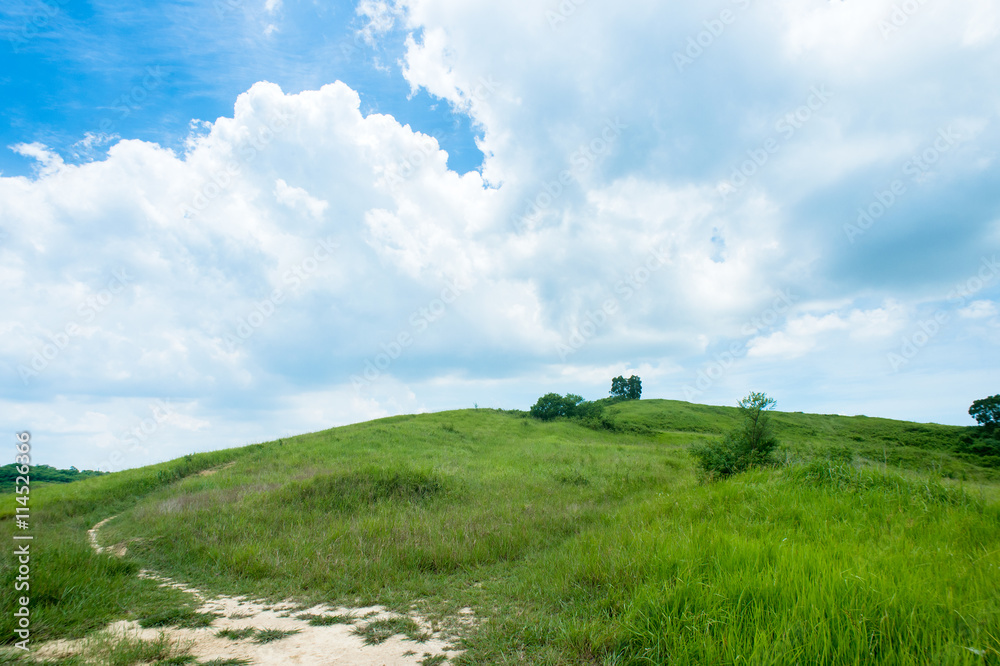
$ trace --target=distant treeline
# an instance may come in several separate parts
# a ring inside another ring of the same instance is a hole
[[[66,483],[104,474],[103,472],[88,470],[81,471],[73,467],[69,469],[60,469],[45,465],[31,465],[29,476],[29,484],[42,482],[55,483]],[[24,475],[18,473],[17,469],[18,465],[14,463],[0,467],[0,492],[10,492],[14,490],[16,477]]]

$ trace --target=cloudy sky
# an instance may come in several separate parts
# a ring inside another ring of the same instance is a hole
[[[730,405],[751,390],[767,391],[783,410],[877,416],[968,425],[971,401],[1000,392],[1000,80],[1000,9],[994,0],[848,0],[665,2],[403,0],[387,1],[177,0],[124,5],[106,0],[8,0],[0,11],[0,298],[0,426],[8,433],[31,430],[36,463],[112,470],[399,413],[473,407],[526,408],[548,391],[603,397],[615,375],[640,374],[645,396]]]

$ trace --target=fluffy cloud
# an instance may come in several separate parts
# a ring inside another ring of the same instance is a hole
[[[125,465],[213,446],[238,444],[398,412],[479,404],[522,407],[546,390],[604,393],[610,375],[639,371],[649,395],[730,403],[751,388],[775,393],[786,407],[955,420],[963,402],[987,393],[996,366],[975,371],[996,336],[982,335],[965,347],[966,324],[995,316],[997,274],[981,271],[984,251],[1000,239],[995,163],[997,93],[979,84],[997,71],[996,16],[988,2],[956,7],[927,4],[900,18],[889,1],[788,6],[739,0],[710,7],[635,1],[626,12],[596,3],[477,5],[451,0],[364,1],[356,7],[366,41],[398,39],[399,69],[414,93],[426,91],[470,117],[485,158],[480,170],[456,174],[438,141],[385,114],[362,114],[358,92],[339,82],[292,94],[263,81],[236,98],[232,116],[201,125],[178,150],[138,140],[117,140],[102,159],[74,166],[39,142],[14,147],[38,164],[33,177],[1,177],[0,277],[8,289],[0,347],[6,426],[43,422],[60,455],[94,466],[126,447]],[[936,311],[959,311],[899,370],[886,359],[912,341]],[[927,388],[960,375],[964,384],[934,413]],[[844,234],[860,210],[882,210],[855,238]],[[975,278],[980,283],[959,298],[948,299],[948,285]],[[932,152],[938,133],[952,127],[963,139]]]

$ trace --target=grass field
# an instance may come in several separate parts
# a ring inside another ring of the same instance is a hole
[[[615,431],[588,429],[573,421],[540,422],[515,412],[468,410],[389,418],[247,447],[190,456],[167,463],[33,491],[32,639],[81,638],[117,619],[142,619],[170,607],[191,610],[191,598],[134,575],[147,567],[210,592],[359,606],[377,604],[443,618],[470,606],[479,623],[466,634],[460,664],[730,664],[1000,664],[1000,469],[955,447],[965,429],[868,418],[774,413],[783,464],[713,483],[699,483],[687,446],[719,436],[738,421],[737,409],[646,399],[611,407]],[[121,515],[102,529],[102,541],[130,544],[123,560],[94,555],[87,544],[87,528],[115,513]],[[4,608],[14,608],[14,568],[5,557],[0,592]],[[11,533],[14,496],[5,495],[0,516]],[[2,641],[14,642],[12,615],[0,616]]]

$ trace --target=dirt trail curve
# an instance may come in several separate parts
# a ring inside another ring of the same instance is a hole
[[[426,621],[412,614],[408,616],[418,625],[426,640],[418,642],[397,634],[376,645],[366,645],[362,637],[352,631],[374,621],[402,617],[381,607],[353,608],[336,608],[320,605],[305,609],[291,602],[269,604],[243,597],[209,596],[194,588],[148,570],[142,570],[138,575],[194,595],[200,604],[197,612],[219,614],[208,628],[168,628],[142,629],[137,622],[119,621],[108,626],[109,632],[153,641],[163,633],[200,662],[217,659],[242,659],[251,664],[269,665],[284,664],[312,665],[345,664],[361,666],[387,666],[428,663],[443,664],[461,653],[452,646],[452,637],[433,629]],[[299,632],[269,643],[259,644],[251,637],[234,640],[216,635],[222,629],[243,630],[278,630]],[[39,647],[35,656],[48,659],[64,658],[82,652],[84,640],[50,642]],[[112,516],[101,521],[88,531],[89,543],[96,553],[121,558],[127,551],[127,542],[101,547],[99,540],[99,530],[117,516]],[[309,615],[350,615],[356,619],[353,623],[314,626],[296,616]],[[465,608],[457,623],[466,625],[472,622],[471,611]]]

